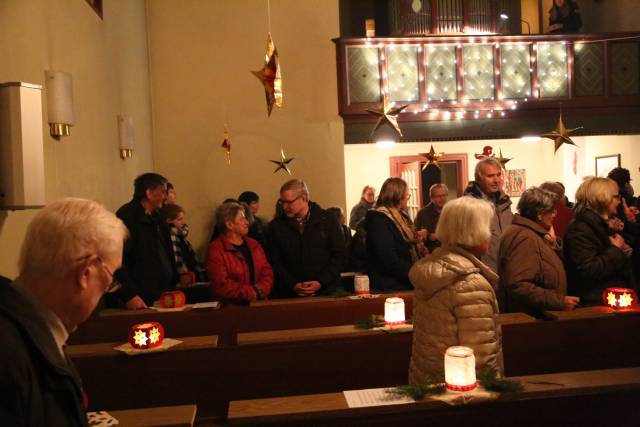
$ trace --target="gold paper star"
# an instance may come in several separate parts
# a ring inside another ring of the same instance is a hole
[[[443,154],[442,152],[438,152],[436,153],[433,147],[433,145],[431,145],[430,150],[428,153],[421,153],[419,154],[427,159],[427,161],[422,168],[423,172],[429,165],[433,165],[439,168],[438,160]]]
[[[550,139],[554,140],[555,147],[554,154],[563,143],[574,145],[576,145],[570,137],[570,134],[575,131],[583,128],[581,127],[571,129],[567,129],[564,124],[562,118],[562,113],[559,117],[558,123],[555,130],[545,134],[541,135],[541,137]]]
[[[289,163],[295,159],[293,158],[287,158],[284,153],[283,149],[281,149],[280,156],[280,160],[270,160],[270,163],[271,162],[278,165],[278,166],[274,171],[274,173],[276,173],[280,170],[284,170],[285,171],[291,176],[291,172],[288,166]]]
[[[409,104],[398,107],[394,107],[390,106],[388,102],[388,98],[385,93],[383,96],[383,103],[382,108],[372,109],[367,109],[366,111],[371,114],[378,116],[378,120],[372,131],[371,135],[373,135],[377,129],[385,123],[387,123],[402,137],[402,133],[397,122],[397,115],[409,105]]]
[[[609,292],[607,295],[607,304],[614,307],[616,306],[616,296],[613,292]]]
[[[157,343],[160,337],[160,333],[158,329],[159,328],[152,328],[149,335],[149,339],[151,344]]]
[[[225,151],[225,157],[228,165],[232,164],[231,163],[231,156],[230,158],[231,150],[231,143],[227,127],[225,124],[224,129],[224,138],[222,143],[221,146]]]
[[[141,330],[136,330],[133,338],[135,343],[140,346],[145,346],[147,342],[148,339],[145,332]]]
[[[262,83],[264,87],[268,113],[270,117],[274,104],[281,109],[283,97],[281,73],[277,50],[275,47],[270,33],[268,34],[267,49],[265,57],[265,62],[262,69],[257,71],[251,71]]]
[[[503,156],[500,148],[499,153],[499,157],[496,158],[501,164],[504,169],[506,170],[506,163],[513,159],[504,157]]]
[[[628,293],[624,293],[619,297],[618,304],[619,302],[619,307],[627,307],[631,305],[632,303],[632,298],[630,294]]]

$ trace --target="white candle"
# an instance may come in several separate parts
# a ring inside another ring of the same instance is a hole
[[[403,298],[395,297],[385,299],[385,325],[401,325],[405,323],[405,310]]]
[[[446,350],[444,361],[445,365],[445,381],[448,389],[456,391],[465,391],[472,390],[476,387],[475,358],[472,349],[464,346],[453,346]]]

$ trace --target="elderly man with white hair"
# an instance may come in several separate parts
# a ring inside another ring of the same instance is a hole
[[[104,294],[115,290],[117,286],[112,273],[121,266],[123,244],[127,231],[123,223],[113,214],[97,203],[82,199],[68,198],[51,203],[37,214],[28,227],[19,258],[19,276],[12,284],[0,286],[0,386],[0,412],[3,425],[20,426],[86,426],[87,422],[81,382],[75,369],[65,354],[64,346],[69,334],[82,322],[88,318]]]
[[[413,321],[414,325],[412,354],[410,363],[409,382],[413,384],[426,383],[429,378],[443,376],[444,353],[449,346],[467,346],[474,350],[477,367],[489,366],[502,373],[502,356],[501,331],[498,321],[498,304],[494,290],[498,283],[498,276],[480,260],[488,249],[491,235],[490,226],[493,210],[489,202],[469,197],[463,197],[447,203],[443,208],[436,231],[442,245],[431,254],[415,263],[409,272],[409,279],[415,288]]]

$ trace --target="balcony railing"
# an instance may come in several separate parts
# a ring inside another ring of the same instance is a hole
[[[398,105],[408,104],[399,121],[417,121],[496,118],[527,115],[535,112],[557,110],[560,104],[567,109],[589,109],[606,113],[635,110],[640,106],[640,33],[617,33],[601,35],[465,36],[352,39],[336,39],[339,88],[339,111],[346,123],[361,123],[376,120],[364,111],[380,105],[384,94]]]

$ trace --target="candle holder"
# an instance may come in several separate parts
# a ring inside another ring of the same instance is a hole
[[[404,299],[397,297],[393,297],[385,299],[385,326],[394,326],[403,325],[406,323],[405,318],[405,310]]]
[[[444,357],[445,371],[445,381],[447,389],[454,391],[469,391],[475,389],[477,385],[475,367],[475,357],[472,349],[464,346],[454,346],[447,349]]]
[[[638,300],[636,292],[633,289],[612,287],[604,290],[602,295],[603,303],[608,306],[614,309],[618,309],[629,308],[638,304]]]

